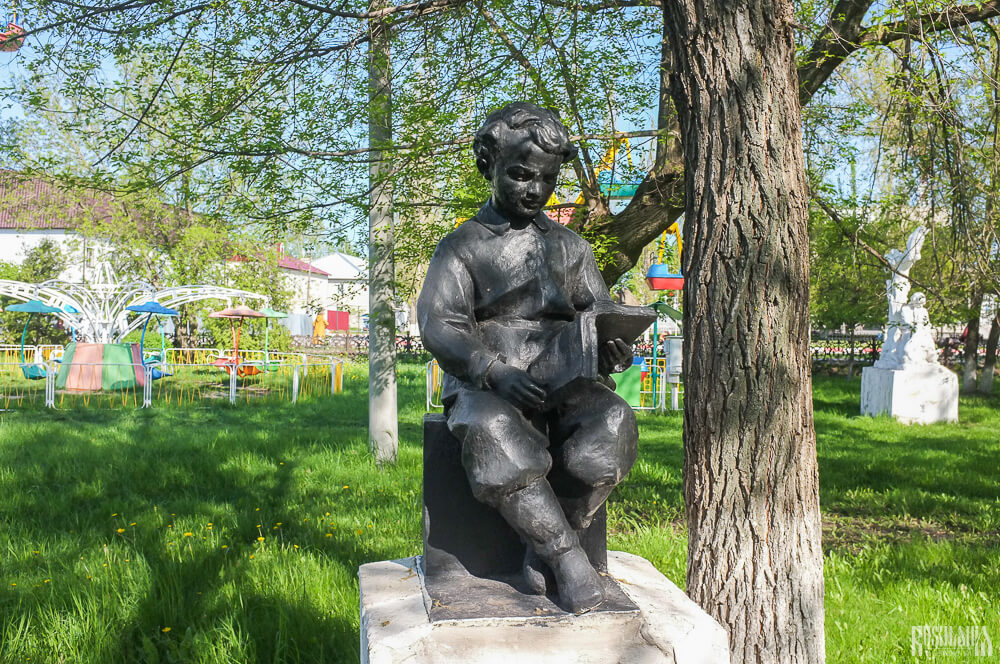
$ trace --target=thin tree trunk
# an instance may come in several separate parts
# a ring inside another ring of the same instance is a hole
[[[1000,342],[1000,315],[994,317],[987,341],[984,367],[980,376],[979,387],[979,393],[987,395],[992,394],[993,385],[997,358],[997,349]]]
[[[978,349],[980,338],[980,314],[982,306],[983,296],[981,292],[974,295],[972,305],[972,313],[970,313],[967,325],[967,331],[964,349],[962,393],[973,393],[977,391]]]
[[[785,0],[721,3],[710,0],[666,0],[662,5],[674,52],[673,96],[679,113],[685,157],[684,358],[685,365],[684,490],[689,537],[687,587],[689,595],[728,629],[733,664],[811,664],[825,661],[822,556],[816,448],[812,414],[809,342],[807,196],[802,151],[792,5]]]
[[[389,26],[374,18],[369,22],[370,36],[369,67],[369,138],[371,146],[369,236],[369,443],[378,464],[395,462],[398,448],[397,389],[395,363],[394,264],[393,251],[394,241],[392,191],[388,175],[390,165],[384,158],[383,148],[390,144],[392,122],[390,48]],[[372,12],[384,7],[384,0],[377,0],[371,4]]]

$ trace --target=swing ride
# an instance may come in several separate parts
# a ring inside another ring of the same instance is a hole
[[[611,200],[629,200],[634,197],[642,179],[620,179],[616,177],[614,166],[620,150],[624,148],[629,170],[634,172],[630,145],[627,137],[620,137],[613,141],[596,167],[595,172],[601,194]],[[646,275],[646,282],[650,289],[656,291],[678,291],[683,289],[684,277],[680,270],[674,271],[665,263],[664,256],[667,234],[675,235],[678,251],[678,263],[682,249],[681,233],[679,223],[675,221],[664,232],[660,238],[657,262],[651,265]],[[573,210],[585,204],[585,197],[581,191],[572,207],[567,208],[559,207],[561,203],[554,193],[550,197],[547,206],[556,208],[548,211],[550,218],[562,224],[568,224],[572,217]]]
[[[245,305],[236,306],[210,313],[209,317],[214,318],[229,319],[232,331],[233,348],[230,355],[217,357],[213,364],[231,375],[235,371],[239,377],[259,374],[261,370],[257,363],[250,364],[240,360],[239,349],[240,338],[245,318],[267,318],[266,314],[252,309]]]
[[[678,291],[683,289],[684,277],[680,271],[673,272],[664,261],[664,253],[667,234],[675,235],[678,251],[678,262],[682,251],[682,243],[679,224],[675,221],[663,233],[660,240],[657,262],[651,265],[646,275],[647,284],[652,291]]]
[[[25,342],[30,323],[35,314],[51,314],[61,312],[58,308],[47,305],[38,300],[30,300],[23,303],[15,304],[7,307],[5,311],[27,313],[29,314],[21,337],[20,360],[20,367],[24,377],[29,380],[37,380],[46,379],[47,371],[43,364],[27,363],[25,355]]]
[[[16,3],[12,3],[12,19],[6,23],[6,28],[0,28],[0,51],[5,52],[16,52],[24,43],[26,31],[22,27],[17,24],[17,10]]]

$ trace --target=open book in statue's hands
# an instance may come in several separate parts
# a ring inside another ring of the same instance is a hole
[[[597,380],[599,373],[599,357],[601,345],[619,339],[629,346],[655,321],[656,314],[650,307],[624,305],[609,301],[598,301],[589,309],[579,313],[574,321],[565,326],[528,368],[528,374],[537,381],[545,386],[548,396],[546,403],[549,407],[558,401],[558,392],[571,383],[580,379]]]

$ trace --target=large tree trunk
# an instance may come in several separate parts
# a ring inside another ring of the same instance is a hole
[[[979,383],[979,392],[986,395],[992,394],[993,382],[994,382],[998,343],[1000,340],[1000,316],[996,316],[993,320],[987,342],[985,360]]]
[[[371,146],[369,236],[369,440],[371,448],[378,464],[395,462],[398,448],[397,389],[395,362],[395,315],[393,306],[395,279],[394,275],[392,197],[388,174],[391,165],[384,158],[383,148],[391,142],[392,111],[391,98],[390,38],[388,25],[382,21],[370,19],[369,85],[369,138]],[[385,0],[378,0],[371,5],[373,11],[383,7]]]
[[[964,346],[963,377],[961,392],[966,393],[973,393],[977,391],[978,349],[980,338],[980,319],[983,297],[983,293],[978,293],[973,296],[972,309],[968,319],[966,330],[966,338]]]
[[[690,596],[728,628],[733,663],[814,664],[825,661],[822,558],[817,463],[811,399],[808,302],[807,188],[803,166],[792,7],[786,0],[718,3],[712,0],[665,0],[664,15],[674,52],[673,96],[680,116],[686,173],[684,328],[685,398],[684,439],[684,492],[689,534],[687,589]]]

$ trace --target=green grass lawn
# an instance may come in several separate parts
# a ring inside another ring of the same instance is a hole
[[[348,367],[343,395],[287,403],[158,405],[152,409],[13,410],[0,413],[0,662],[349,662],[358,660],[357,567],[366,562],[414,555],[420,551],[420,440],[424,382],[422,366],[405,365],[400,376],[400,463],[380,471],[367,451],[366,379],[361,368]],[[815,397],[826,554],[828,662],[910,662],[910,625],[987,625],[1000,653],[1000,548],[1000,399],[963,399],[960,424],[906,427],[889,420],[857,417],[860,382],[817,378]],[[610,503],[611,546],[645,556],[683,587],[686,543],[681,492],[681,417],[642,415],[640,460]]]

